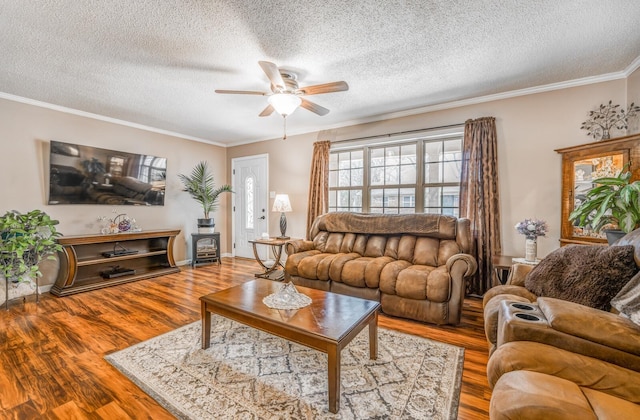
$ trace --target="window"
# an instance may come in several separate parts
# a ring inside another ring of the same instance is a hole
[[[390,137],[383,143],[371,144],[334,149],[330,153],[329,199],[329,210],[392,214],[421,213],[437,213],[458,216],[461,166],[462,160],[462,132],[458,129],[454,132],[435,134],[431,132],[422,136],[402,139]]]
[[[462,158],[462,138],[424,142],[424,212],[459,216],[459,203],[460,181]]]
[[[363,150],[349,151],[330,153],[329,170],[329,184],[335,188],[330,189],[329,195],[330,207],[332,207],[332,211],[344,211],[361,212],[363,207],[362,200],[362,195],[364,175],[364,169]]]

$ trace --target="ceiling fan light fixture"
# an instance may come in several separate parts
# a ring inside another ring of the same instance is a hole
[[[276,93],[268,97],[268,101],[279,114],[285,117],[289,115],[295,111],[300,105],[302,103],[302,99],[298,96],[292,93]]]

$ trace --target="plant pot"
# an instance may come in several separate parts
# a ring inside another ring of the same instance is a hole
[[[200,227],[213,227],[215,226],[214,219],[212,218],[201,218],[197,219],[197,226]]]
[[[214,220],[213,218],[206,218],[204,219],[197,219],[198,229],[198,233],[214,233],[215,229],[215,225]]]
[[[626,234],[627,233],[622,230],[616,229],[608,229],[603,231],[605,232],[607,238],[608,244],[611,245],[613,244],[621,238],[625,236]]]

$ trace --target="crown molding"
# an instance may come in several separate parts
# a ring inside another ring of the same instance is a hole
[[[330,126],[323,126],[322,130],[330,130],[349,126],[393,119],[456,108],[540,93],[605,82],[627,78],[640,67],[640,55],[625,70],[596,76],[587,77],[561,82],[489,95],[398,111],[374,115],[362,118],[340,122]],[[187,135],[114,118],[65,107],[1,92],[0,98],[23,103],[66,113],[98,120],[143,130],[213,145],[225,148],[272,140],[276,140],[278,138],[251,140],[247,139],[225,144]],[[291,136],[300,135],[310,133],[303,130],[299,132],[292,131],[287,135]]]
[[[624,72],[627,78],[628,77],[635,71],[640,67],[640,56],[638,56],[624,71]]]
[[[623,71],[588,77],[522,89],[456,101],[433,105],[390,113],[385,114],[381,114],[367,118],[367,122],[379,121],[383,119],[392,119],[455,108],[506,99],[570,88],[604,82],[627,78],[627,70]]]
[[[127,121],[75,109],[36,100],[2,92],[0,92],[0,99],[5,99],[16,102],[22,103],[52,110],[73,115],[84,117],[101,121],[129,127],[151,132],[194,141],[222,147],[227,147],[227,145],[201,138],[187,135]]]

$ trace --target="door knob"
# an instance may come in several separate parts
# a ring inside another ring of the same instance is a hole
[[[266,217],[264,215],[259,218],[259,219],[264,220]]]

